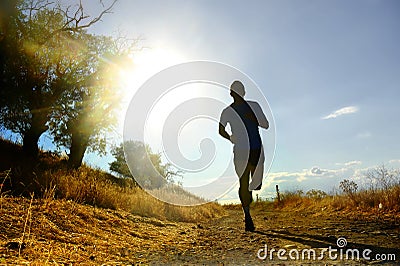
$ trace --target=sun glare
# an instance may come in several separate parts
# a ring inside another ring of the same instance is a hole
[[[121,69],[120,72],[121,83],[126,87],[127,93],[136,89],[145,81],[152,76],[158,72],[170,66],[183,62],[184,60],[183,56],[175,51],[169,49],[163,48],[146,48],[130,55],[128,60],[131,60],[130,68]]]
[[[147,80],[160,71],[166,68],[185,61],[185,58],[177,51],[163,47],[155,47],[153,48],[145,48],[139,51],[133,53],[128,57],[129,63],[124,64],[124,68],[119,68],[117,73],[119,74],[120,85],[122,89],[123,99],[122,107],[120,110],[118,125],[118,131],[122,133],[124,118],[130,101],[140,86]]]

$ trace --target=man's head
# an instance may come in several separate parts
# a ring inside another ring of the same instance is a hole
[[[241,96],[239,97],[243,98],[245,94],[245,89],[243,83],[237,80],[233,82],[230,87],[230,95],[235,98],[237,96]]]

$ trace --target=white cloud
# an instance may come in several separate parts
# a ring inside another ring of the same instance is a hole
[[[318,167],[314,167],[310,170],[311,174],[316,175],[320,175],[326,172],[326,170],[323,170]]]
[[[400,159],[392,159],[394,160],[390,160],[389,163],[390,166],[393,167],[399,168],[400,166]]]
[[[367,131],[365,132],[364,132],[357,134],[357,138],[366,139],[364,138],[369,138],[373,135],[369,132]]]
[[[296,180],[298,182],[302,182],[308,179],[305,175],[301,175],[297,177]]]
[[[354,165],[358,165],[360,161],[353,161],[346,164],[342,163],[340,168],[336,169],[323,169],[317,166],[315,166],[310,169],[306,169],[296,172],[281,172],[269,173],[266,178],[263,188],[262,195],[272,195],[276,184],[279,184],[279,186],[282,191],[294,189],[302,189],[305,191],[312,189],[321,189],[328,192],[338,186],[343,179],[351,179],[359,175],[359,171],[353,167],[350,166]]]
[[[322,117],[322,119],[328,119],[335,118],[339,116],[348,114],[355,113],[359,110],[358,107],[354,106],[349,106],[337,110],[326,116]]]
[[[363,163],[360,161],[350,161],[348,162],[347,162],[343,165],[347,166],[351,166],[360,165]]]
[[[354,160],[353,161],[349,161],[344,163],[335,163],[335,165],[342,166],[350,167],[352,166],[361,165],[362,163],[362,161]]]

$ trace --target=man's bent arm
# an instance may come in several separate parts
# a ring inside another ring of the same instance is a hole
[[[265,129],[268,129],[269,127],[269,123],[267,119],[266,118],[259,121],[259,126]]]
[[[226,126],[223,126],[220,122],[219,125],[219,134],[223,137],[229,140],[230,140],[230,135],[226,132],[225,127]]]
[[[259,126],[265,129],[268,129],[269,127],[269,122],[266,117],[261,108],[258,103],[257,105],[256,103],[256,108],[257,108],[256,112],[257,114],[257,118]]]

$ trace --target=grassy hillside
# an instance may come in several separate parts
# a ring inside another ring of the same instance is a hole
[[[0,186],[0,194],[1,198],[20,196],[27,198],[31,197],[48,200],[70,200],[76,203],[90,205],[95,207],[116,210],[121,210],[141,216],[174,221],[195,221],[219,216],[224,212],[218,204],[210,203],[194,207],[175,206],[159,201],[135,185],[132,180],[119,178],[103,171],[85,166],[81,167],[77,170],[71,170],[66,167],[65,160],[51,153],[41,152],[39,160],[33,164],[32,160],[25,158],[20,146],[5,140],[0,140]],[[179,190],[173,190],[177,193],[184,193]],[[193,196],[193,200],[200,200]],[[184,196],[190,199],[189,194]]]
[[[189,222],[207,221],[213,218],[222,216],[225,212],[219,204],[209,203],[192,207],[175,206],[158,200],[135,185],[132,180],[119,178],[100,170],[91,168],[84,165],[77,170],[71,170],[66,167],[65,159],[48,152],[41,152],[39,159],[35,161],[25,157],[20,146],[5,140],[0,140],[0,218],[0,264],[20,264],[33,263],[33,265],[83,263],[96,265],[101,262],[110,262],[128,256],[140,262],[147,254],[137,254],[132,251],[143,245],[157,249],[180,234],[191,226]],[[173,193],[166,191],[172,199],[178,193],[182,193],[190,201],[200,201],[196,197],[175,188]],[[165,232],[160,235],[160,229]],[[176,222],[181,222],[178,227]]]

